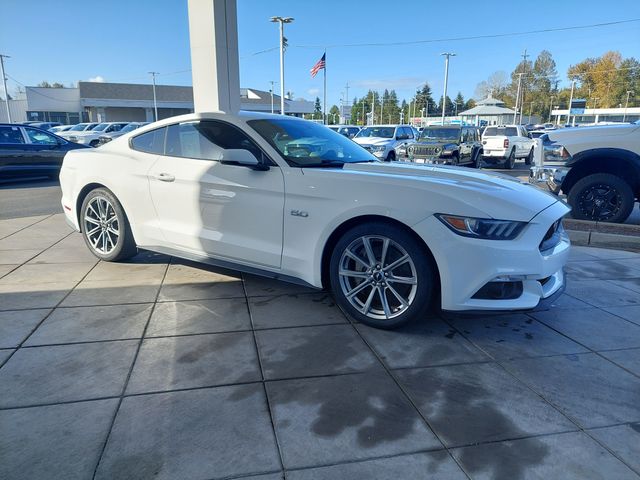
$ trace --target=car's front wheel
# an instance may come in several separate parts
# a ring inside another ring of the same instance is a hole
[[[137,249],[127,218],[120,203],[112,192],[105,188],[98,188],[91,191],[83,200],[80,215],[80,221],[83,235],[85,242],[93,254],[104,261],[121,261],[136,255]]]
[[[632,211],[634,204],[634,192],[626,181],[615,175],[604,173],[588,175],[577,182],[570,189],[567,199],[572,208],[571,217],[578,219],[617,223],[622,223],[628,218]]]
[[[389,329],[398,327],[423,316],[429,306],[435,286],[435,274],[434,269],[420,242],[409,233],[398,227],[383,223],[372,222],[360,225],[351,229],[340,238],[333,251],[330,262],[330,282],[336,301],[343,311],[354,320],[379,328]]]

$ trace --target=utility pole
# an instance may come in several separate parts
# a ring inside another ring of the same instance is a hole
[[[154,116],[154,121],[158,121],[158,111],[157,107],[156,90],[156,85],[155,78],[157,74],[158,76],[158,72],[153,71],[151,72],[147,72],[152,76],[153,92],[153,99],[155,118]]]
[[[271,114],[274,114],[274,99],[273,94],[275,81],[270,81],[271,86],[270,90],[271,100]]]
[[[284,97],[285,93],[284,70],[284,24],[293,22],[294,19],[291,17],[285,17],[275,16],[271,17],[270,21],[275,23],[279,23],[280,37],[280,90],[281,94],[280,103],[280,110],[281,115],[285,115],[285,106]]]
[[[626,92],[627,94],[625,106],[623,117],[623,120],[621,121],[625,122],[626,118],[627,111],[629,100],[630,94],[631,94],[635,92],[629,90]],[[5,93],[6,91],[6,86],[5,88]]]
[[[572,80],[571,87],[570,98],[568,108],[567,120],[566,124],[568,124],[570,122],[571,112],[571,106],[573,98],[575,84],[575,80]]]
[[[552,95],[553,96],[550,96],[549,116],[549,122],[551,122],[552,115],[553,99],[556,97]]]
[[[444,125],[446,105],[448,79],[449,59],[452,56],[457,56],[453,53],[446,52],[441,54],[441,56],[445,56],[445,69],[444,90],[443,95],[442,118],[442,125]]]
[[[530,106],[528,120],[528,124],[532,123],[531,122],[532,111],[532,107],[535,102],[531,101],[533,102],[530,102]]]
[[[518,124],[517,123],[518,112],[520,95],[521,85],[521,81],[523,73],[521,72],[522,73],[518,73],[518,82],[516,100],[515,107],[514,120],[514,124]]]
[[[0,74],[2,77],[3,84],[5,96],[5,103],[7,114],[8,123],[12,123],[11,114],[9,104],[9,96],[7,86],[5,73],[4,66],[4,58],[11,58],[6,55],[0,54]]]

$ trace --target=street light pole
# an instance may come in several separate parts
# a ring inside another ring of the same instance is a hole
[[[626,118],[627,110],[629,101],[629,97],[631,93],[633,93],[634,92],[629,90],[626,92],[627,94],[625,106],[623,117],[623,120],[621,121],[625,122]],[[5,93],[6,91],[6,86],[5,88]]]
[[[573,98],[575,84],[575,80],[573,80],[572,79],[570,96],[568,108],[567,120],[566,124],[569,124],[571,115],[571,106]]]
[[[153,71],[151,72],[147,72],[152,76],[153,92],[153,96],[154,112],[155,116],[154,117],[154,121],[158,121],[158,111],[157,107],[156,88],[155,78],[158,73]]]
[[[270,91],[271,101],[271,114],[274,114],[274,100],[273,93],[275,81],[270,81],[271,87]]]
[[[279,23],[280,35],[280,91],[281,93],[280,104],[281,115],[285,115],[284,105],[285,107],[284,98],[285,91],[284,74],[284,23],[291,23],[294,19],[291,17],[285,17],[275,16],[271,17],[270,21],[275,23]]]
[[[444,90],[443,95],[442,118],[442,125],[444,125],[445,115],[446,104],[447,92],[448,80],[449,58],[452,56],[456,56],[456,53],[451,53],[445,52],[440,55],[445,56],[445,69]]]
[[[5,103],[7,114],[8,123],[12,123],[11,114],[9,104],[9,96],[7,86],[5,73],[4,68],[4,58],[11,58],[6,55],[0,54],[0,74],[2,77],[3,84],[5,96]]]
[[[518,73],[518,82],[516,99],[515,106],[514,120],[514,124],[517,124],[518,111],[519,105],[520,95],[521,85],[521,81],[523,73],[521,72],[522,73]]]

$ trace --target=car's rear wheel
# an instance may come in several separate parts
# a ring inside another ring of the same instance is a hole
[[[530,165],[533,163],[534,149],[532,148],[529,153],[525,159],[525,163],[526,165]]]
[[[587,176],[576,182],[570,190],[567,199],[572,208],[572,217],[578,219],[617,223],[622,223],[628,218],[632,211],[634,204],[634,194],[628,183],[616,175],[601,173]]]
[[[435,286],[435,277],[434,268],[417,239],[399,227],[383,223],[371,222],[355,227],[344,234],[337,243],[333,251],[330,262],[330,282],[337,303],[348,316],[357,321],[379,328],[388,329],[398,327],[423,316],[429,306]]]
[[[512,149],[511,153],[510,154],[507,158],[505,162],[505,168],[510,170],[511,168],[512,170],[515,164],[515,149]]]
[[[128,220],[120,203],[112,192],[105,188],[98,188],[91,191],[83,200],[80,215],[80,222],[85,242],[93,254],[104,261],[121,261],[136,255],[137,249],[129,224]]]

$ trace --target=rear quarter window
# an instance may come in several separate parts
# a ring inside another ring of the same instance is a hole
[[[135,150],[147,153],[160,154],[164,154],[164,147],[166,127],[153,130],[134,137],[131,139],[130,144],[131,148]]]

